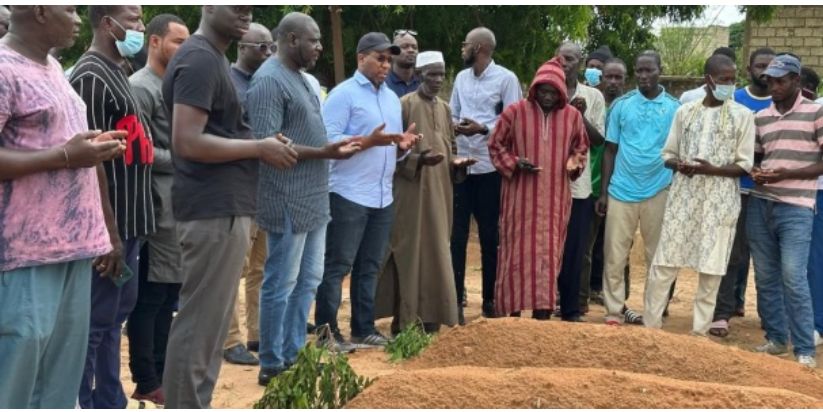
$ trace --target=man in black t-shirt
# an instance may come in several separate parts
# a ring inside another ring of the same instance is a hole
[[[280,136],[254,140],[248,126],[243,121],[243,112],[230,77],[229,63],[224,54],[232,42],[241,38],[249,31],[252,6],[203,6],[199,30],[181,46],[168,65],[163,84],[163,97],[172,119],[175,178],[173,186],[173,209],[182,248],[183,285],[180,294],[179,312],[171,328],[163,381],[166,408],[209,408],[222,360],[222,345],[227,335],[245,256],[249,245],[251,220],[256,212],[258,162],[262,161],[284,170],[296,164],[297,155],[286,138]]]
[[[127,148],[124,156],[105,163],[97,168],[104,213],[114,250],[93,267],[91,319],[86,364],[79,396],[80,406],[85,409],[124,409],[128,403],[120,380],[120,357],[121,327],[136,304],[138,283],[136,279],[123,282],[121,270],[137,273],[140,238],[154,232],[155,228],[150,176],[153,159],[153,146],[147,120],[141,112],[128,80],[131,68],[126,58],[140,50],[138,42],[143,36],[142,10],[140,6],[89,6],[89,18],[94,34],[91,47],[78,61],[70,77],[71,84],[85,102],[89,128],[103,131],[120,130],[127,132],[126,142]]]

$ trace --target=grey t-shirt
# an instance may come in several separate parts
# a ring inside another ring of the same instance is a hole
[[[150,282],[163,283],[182,283],[182,272],[180,267],[181,249],[176,232],[176,222],[173,215],[172,204],[173,165],[172,160],[171,127],[162,94],[162,79],[148,67],[144,67],[129,78],[138,106],[146,118],[153,137],[154,157],[151,180],[152,198],[154,203],[156,232],[148,237],[149,257],[149,267],[148,278]]]
[[[290,70],[274,57],[266,61],[254,75],[247,95],[246,106],[255,137],[264,138],[281,133],[299,145],[313,147],[322,147],[328,143],[319,99],[302,73]],[[290,170],[278,170],[261,162],[260,171],[257,224],[269,232],[280,233],[285,232],[285,220],[288,215],[294,233],[304,233],[323,227],[330,221],[329,200],[329,170],[328,161],[323,159],[301,160]]]

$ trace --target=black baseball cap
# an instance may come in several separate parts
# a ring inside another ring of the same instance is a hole
[[[357,53],[359,54],[370,51],[376,51],[381,52],[386,50],[390,50],[392,55],[398,55],[402,52],[398,45],[394,45],[384,33],[376,32],[371,32],[361,37],[357,46]]]

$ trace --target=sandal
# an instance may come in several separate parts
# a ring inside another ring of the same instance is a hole
[[[709,334],[717,337],[724,338],[728,336],[729,332],[729,324],[727,320],[719,320],[714,322],[710,325]]]
[[[636,312],[632,310],[627,310],[624,312],[625,322],[626,323],[634,325],[643,325],[643,319],[642,315],[641,315]]]

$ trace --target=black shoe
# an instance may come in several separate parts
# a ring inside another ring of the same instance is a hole
[[[307,334],[312,334],[316,332],[317,331],[317,327],[313,324],[309,322],[308,324],[307,322]]]
[[[273,368],[269,369],[265,368],[261,368],[258,377],[258,384],[261,386],[268,386],[269,382],[274,378],[278,376],[288,369],[284,367],[279,368]]]
[[[537,310],[533,310],[532,314],[532,318],[536,320],[546,321],[551,319],[552,311],[547,309],[539,309]]]
[[[246,349],[246,347],[241,344],[239,344],[223,351],[223,356],[226,361],[233,364],[242,365],[247,365],[254,366],[259,365],[259,360]]]
[[[248,351],[253,352],[259,352],[259,341],[247,341],[246,348],[247,346]]]
[[[495,311],[494,305],[494,301],[492,300],[484,300],[482,306],[482,313],[484,317],[489,318],[495,318],[497,317]]]

